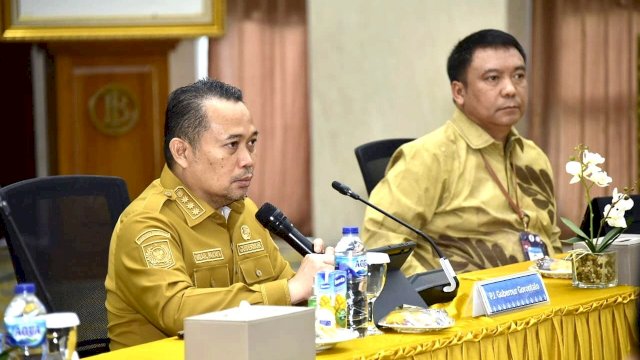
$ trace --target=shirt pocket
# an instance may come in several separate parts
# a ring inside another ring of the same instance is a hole
[[[230,282],[228,268],[228,264],[220,264],[216,265],[194,269],[194,278],[195,286],[199,288],[227,287],[230,286]]]
[[[239,266],[245,279],[245,283],[249,285],[255,284],[255,283],[268,281],[274,278],[275,274],[268,254],[263,254],[258,256],[243,260],[239,262]]]

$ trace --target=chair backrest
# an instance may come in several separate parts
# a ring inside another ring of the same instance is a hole
[[[414,140],[413,138],[395,138],[379,140],[363,144],[355,148],[355,153],[364,181],[367,192],[369,195],[379,181],[384,177],[386,168],[390,158],[398,147],[405,143]]]
[[[49,312],[71,311],[77,313],[79,319],[77,351],[81,357],[108,351],[107,312],[105,307],[106,291],[104,285],[107,270],[109,243],[114,226],[121,213],[130,202],[126,184],[123,179],[117,177],[85,175],[64,175],[37,178],[19,182],[0,189],[0,223],[4,226],[7,243],[18,282],[35,282],[37,287],[37,294]]]
[[[631,218],[632,222],[623,233],[630,234],[640,234],[640,195],[629,195],[634,202],[634,207],[625,213],[625,218],[627,219]],[[600,227],[600,223],[604,215],[605,206],[612,203],[612,196],[606,196],[604,197],[596,197],[592,199],[591,204],[594,212],[593,225],[594,236],[597,234]],[[587,205],[583,219],[580,227],[583,232],[588,235],[590,234],[590,226],[589,221],[590,217],[589,206]],[[603,230],[599,233],[603,236],[613,228],[605,222]]]

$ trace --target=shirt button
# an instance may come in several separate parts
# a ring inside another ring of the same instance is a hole
[[[260,277],[262,276],[262,273],[260,269],[256,269],[256,274],[259,278]]]

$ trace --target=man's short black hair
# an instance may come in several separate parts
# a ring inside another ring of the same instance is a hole
[[[171,169],[175,162],[168,145],[172,138],[180,138],[184,140],[193,147],[197,147],[201,134],[209,128],[206,112],[204,106],[205,101],[211,99],[215,98],[237,102],[242,102],[243,98],[242,91],[236,87],[214,79],[204,78],[192,84],[174,90],[169,96],[165,114],[164,149],[165,160]]]
[[[477,49],[484,48],[515,48],[521,54],[526,64],[526,56],[523,48],[516,38],[505,32],[493,29],[485,29],[471,34],[466,37],[457,43],[449,56],[447,63],[447,71],[450,82],[457,81],[466,84],[466,72],[471,63],[473,54]]]

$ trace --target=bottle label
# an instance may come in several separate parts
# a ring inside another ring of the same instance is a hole
[[[366,254],[354,256],[337,255],[335,260],[337,269],[342,270],[346,272],[349,279],[358,279],[366,277],[368,272],[368,267],[366,258]]]
[[[26,317],[5,318],[5,325],[8,335],[8,342],[14,345],[24,347],[24,346],[31,347],[40,346],[44,341],[46,333],[46,323],[44,317],[40,316],[33,317],[25,316]]]

